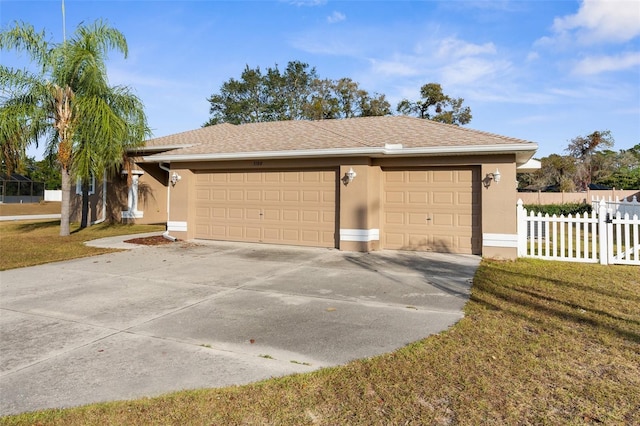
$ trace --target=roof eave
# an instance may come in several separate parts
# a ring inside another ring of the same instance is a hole
[[[353,157],[360,156],[383,157],[389,156],[398,157],[431,156],[460,155],[516,154],[517,163],[522,164],[529,160],[535,153],[538,147],[534,142],[527,144],[504,144],[473,146],[456,146],[420,148],[391,148],[379,147],[332,149],[304,150],[276,151],[265,151],[222,153],[192,154],[159,154],[143,157],[144,162],[180,162],[241,160],[262,158],[279,159],[324,157]]]
[[[193,146],[193,144],[172,144],[168,145],[146,146],[136,148],[128,149],[127,153],[133,154],[158,152],[164,152],[179,149],[188,148]]]

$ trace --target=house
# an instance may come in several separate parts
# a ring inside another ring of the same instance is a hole
[[[105,201],[108,209],[94,208],[94,221],[100,209],[103,216],[141,223],[166,223],[168,235],[181,239],[211,239],[335,248],[348,251],[395,250],[420,250],[474,254],[499,258],[516,258],[516,173],[530,161],[538,146],[532,142],[406,116],[384,116],[337,120],[268,122],[239,125],[222,124],[149,140],[141,149],[131,154],[135,159],[134,169],[113,180]]]

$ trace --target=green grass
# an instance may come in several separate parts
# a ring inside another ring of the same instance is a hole
[[[412,344],[392,353],[310,373],[269,380],[245,386],[179,392],[156,398],[98,404],[63,410],[48,410],[0,419],[0,424],[119,425],[184,425],[354,425],[395,424],[432,425],[587,425],[591,424],[624,425],[640,424],[640,287],[640,268],[627,266],[608,266],[543,261],[528,259],[515,262],[483,261],[474,279],[471,299],[465,309],[466,317],[447,331]]]
[[[165,230],[163,225],[115,225],[101,224],[82,229],[76,224],[72,224],[72,234],[67,237],[59,237],[59,221],[15,221],[10,222],[0,222],[0,270],[4,270],[101,254],[111,252],[116,250],[86,247],[83,242],[105,237]]]
[[[60,214],[61,210],[61,202],[43,202],[37,203],[0,203],[0,216],[34,215],[51,214]]]

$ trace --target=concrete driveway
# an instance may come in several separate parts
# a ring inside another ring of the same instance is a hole
[[[480,260],[477,256],[385,251],[366,254],[323,249],[216,242],[180,242],[165,246],[150,247],[46,265],[0,272],[0,416],[46,408],[75,406],[94,402],[152,396],[178,390],[239,384],[346,363],[351,360],[388,352],[449,327],[462,317],[462,309],[469,296],[471,280]]]

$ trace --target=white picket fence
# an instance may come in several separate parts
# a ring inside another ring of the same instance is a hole
[[[623,215],[620,210],[608,205],[604,200],[600,200],[591,214],[560,216],[528,212],[523,206],[522,200],[518,200],[517,210],[518,232],[518,256],[564,261],[612,264],[640,265],[640,214],[630,215],[627,210]]]

